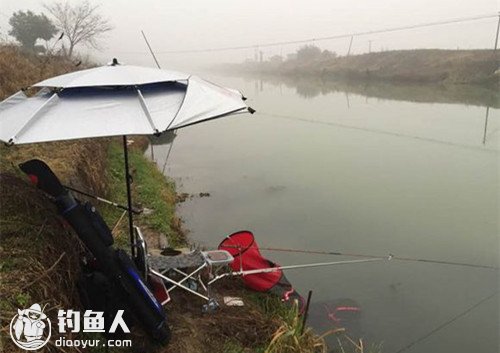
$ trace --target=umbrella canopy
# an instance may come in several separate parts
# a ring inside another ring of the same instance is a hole
[[[160,70],[153,68],[128,65],[119,65],[108,65],[90,69],[78,71],[50,78],[33,85],[36,87],[63,87],[68,88],[85,87],[108,86],[138,85],[142,85],[151,83],[187,80],[190,75],[176,71],[164,70]]]
[[[114,65],[85,70],[59,76],[38,83],[33,86],[42,88],[39,93],[29,98],[22,90],[0,103],[0,140],[10,144],[18,144],[110,136],[157,134],[167,130],[172,130],[223,116],[246,111],[248,108],[243,101],[243,96],[237,91],[219,86],[198,77],[178,72],[124,65]]]
[[[158,135],[167,130],[173,130],[204,121],[247,111],[255,112],[243,102],[244,98],[238,91],[213,84],[198,77],[173,71],[124,65],[120,65],[115,58],[112,65],[95,68],[62,75],[42,81],[33,86],[41,89],[36,95],[29,97],[21,90],[0,103],[0,140],[10,145],[109,136],[123,136],[123,141],[131,249],[134,256],[132,205],[127,143],[126,135]]]

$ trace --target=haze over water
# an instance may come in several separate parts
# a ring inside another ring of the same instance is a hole
[[[106,64],[116,57],[121,63],[155,66],[140,31],[145,31],[162,67],[187,71],[221,62],[238,62],[255,57],[255,45],[264,43],[317,38],[348,33],[367,31],[497,13],[500,5],[493,0],[421,0],[405,1],[383,0],[275,0],[271,1],[221,0],[216,1],[190,0],[175,3],[155,0],[130,1],[114,0],[92,0],[92,4],[100,4],[100,13],[109,19],[114,29],[101,38],[98,50],[83,46],[77,49],[84,57],[90,53],[95,61]],[[351,54],[360,54],[370,51],[432,48],[457,49],[493,48],[497,18],[488,18],[476,21],[456,23],[442,26],[356,37],[352,44]],[[58,0],[0,0],[0,38],[7,37],[10,30],[9,19],[13,12],[20,10],[30,10],[36,13],[46,12],[43,5],[53,3]],[[274,55],[286,55],[294,52],[304,44],[314,44],[346,56],[351,38],[339,39],[259,48],[266,60]],[[169,54],[168,51],[210,49],[243,45],[250,47],[242,50],[179,54]],[[84,0],[72,0],[79,3]]]
[[[180,205],[179,210],[194,241],[215,248],[224,236],[244,228],[253,231],[259,245],[310,250],[335,251],[385,256],[390,253],[397,256],[498,266],[498,161],[500,112],[498,108],[490,108],[485,134],[485,106],[480,102],[466,104],[436,96],[438,103],[403,100],[381,99],[336,90],[308,90],[304,84],[298,87],[252,79],[221,77],[210,77],[217,83],[242,89],[257,114],[217,120],[178,131],[165,172],[177,182],[178,191],[193,194],[209,191],[210,197],[193,197]],[[324,305],[333,307],[339,303],[354,303],[361,308],[361,316],[353,325],[368,343],[383,343],[383,353],[397,352],[408,346],[407,352],[424,353],[497,352],[499,348],[498,270],[392,260],[381,262],[287,271],[287,277],[304,296],[310,288],[314,291],[310,323],[320,333],[332,327]],[[262,251],[267,257],[283,265],[353,259],[341,257]],[[162,168],[170,145],[155,146],[156,163]]]

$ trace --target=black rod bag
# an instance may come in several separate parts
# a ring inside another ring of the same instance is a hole
[[[22,171],[26,173],[34,184],[54,198],[59,211],[75,231],[85,245],[95,258],[101,270],[114,285],[116,295],[124,300],[131,312],[126,313],[131,314],[154,339],[163,343],[168,343],[170,336],[170,331],[163,308],[150,291],[135,265],[126,252],[112,248],[113,239],[109,229],[95,209],[89,204],[82,205],[60,182],[58,178],[42,160],[33,159],[19,165]]]

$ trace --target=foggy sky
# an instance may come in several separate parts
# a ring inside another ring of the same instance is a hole
[[[139,1],[108,0],[93,2],[102,4],[101,11],[115,27],[102,41],[103,51],[92,51],[93,58],[104,63],[115,57],[128,64],[155,65],[141,36],[140,29],[145,30],[155,52],[174,50],[213,48],[310,38],[430,22],[478,15],[493,14],[499,11],[500,0],[415,0],[411,1],[391,0],[226,0],[193,0],[173,1],[145,0]],[[445,48],[450,49],[493,48],[497,20],[492,18],[466,23],[456,24],[385,34],[379,34],[354,38],[352,53],[368,52],[368,42],[372,40],[372,51],[417,48]],[[186,69],[201,64],[209,64],[217,62],[241,61],[254,58],[254,49],[196,54],[157,54],[162,67]],[[0,35],[5,36],[9,29],[8,19],[14,11],[29,9],[37,13],[43,10],[43,1],[31,0],[0,0]],[[349,38],[311,43],[345,56],[349,43]],[[262,49],[265,58],[273,55],[286,54],[295,51],[300,45],[290,45]],[[88,52],[88,49],[80,47],[80,52]]]

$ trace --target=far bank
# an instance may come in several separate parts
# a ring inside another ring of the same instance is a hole
[[[491,86],[498,86],[500,75],[499,69],[500,63],[500,55],[498,51],[490,50],[449,50],[433,49],[401,50],[369,53],[360,55],[340,56],[328,51],[324,51],[314,46],[305,46],[286,59],[280,56],[274,56],[265,61],[248,61],[243,63],[218,65],[218,69],[222,71],[283,76],[290,77],[317,77],[325,79],[357,81],[376,81],[402,83],[449,84],[471,84]]]

